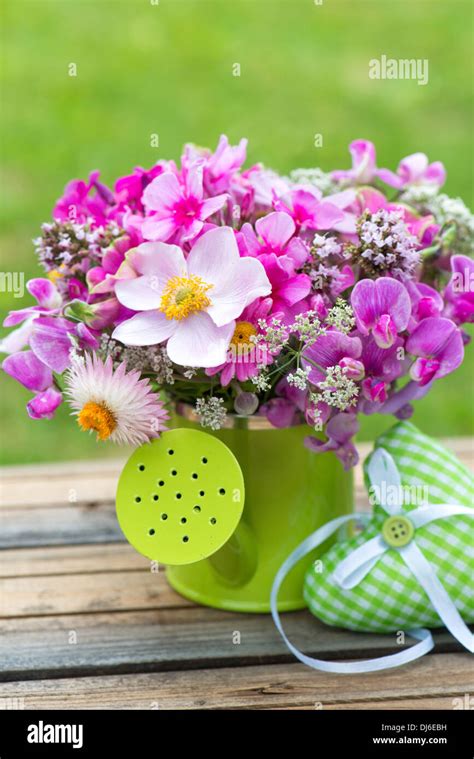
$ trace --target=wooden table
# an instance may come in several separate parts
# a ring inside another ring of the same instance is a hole
[[[3,506],[0,536],[2,550],[1,577],[0,708],[81,708],[168,709],[172,708],[315,709],[453,709],[453,698],[463,699],[474,691],[471,659],[447,632],[436,632],[436,652],[404,668],[366,675],[340,676],[314,672],[295,661],[283,644],[268,615],[241,615],[195,606],[169,589],[163,572],[151,572],[150,563],[125,543],[114,516],[114,491],[123,460],[114,460],[3,468]],[[295,643],[312,655],[335,659],[368,657],[393,652],[393,636],[356,634],[327,628],[305,611],[285,615],[285,626]],[[444,441],[473,468],[472,442],[466,439]],[[367,506],[359,468],[356,474],[358,508]],[[235,631],[240,632],[240,644],[235,644]]]

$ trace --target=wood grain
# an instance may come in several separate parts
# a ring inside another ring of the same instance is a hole
[[[140,674],[6,683],[0,686],[0,699],[23,699],[25,709],[56,708],[81,709],[246,709],[305,708],[309,709],[376,708],[388,704],[393,708],[418,708],[430,703],[437,708],[453,709],[453,698],[462,698],[474,689],[474,674],[471,667],[469,654],[442,654],[430,656],[402,668],[362,676],[352,675],[341,677],[315,672],[297,663],[279,665]]]
[[[147,611],[121,612],[104,612],[104,601],[110,598],[110,588],[97,594],[97,607],[87,614],[15,618],[0,621],[0,680],[89,675],[97,673],[108,674],[200,668],[239,667],[256,664],[295,661],[282,641],[269,615],[242,615],[196,606],[179,607],[188,602],[177,595],[173,600],[168,589],[155,600],[159,608]],[[313,655],[328,659],[368,658],[400,650],[393,635],[364,635],[328,627],[314,618],[307,610],[283,615],[285,628],[290,638],[302,649]],[[459,651],[460,647],[448,632],[435,632],[436,651]],[[144,591],[140,587],[137,592],[141,604]]]

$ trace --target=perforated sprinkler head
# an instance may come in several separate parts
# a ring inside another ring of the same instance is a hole
[[[216,552],[233,534],[241,517],[244,504],[244,479],[239,463],[228,447],[217,438],[201,431],[188,429],[175,429],[162,434],[160,438],[140,447],[131,455],[120,476],[116,497],[116,507],[119,524],[126,538],[138,552],[163,564],[176,565],[198,562]]]

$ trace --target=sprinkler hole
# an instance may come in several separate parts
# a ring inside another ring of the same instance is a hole
[[[201,460],[203,464],[207,464],[208,463],[208,459],[205,457],[204,456]]]
[[[225,491],[226,492],[224,488],[220,488],[219,490],[219,494],[221,495],[225,495]]]
[[[161,515],[161,519],[164,521],[166,521],[168,519],[168,515],[166,513],[162,513]]]
[[[152,528],[151,530],[150,528],[148,533],[151,537],[152,536],[155,534],[155,530]]]
[[[144,471],[145,469],[145,465],[141,464],[141,466],[140,464],[138,468],[139,470],[140,471]]]
[[[199,494],[201,497],[205,496],[205,491],[201,490],[200,492],[199,490]]]
[[[165,484],[163,480],[159,480],[161,481],[158,481],[158,485],[161,487],[165,485],[163,484]]]
[[[185,524],[187,521],[188,520],[184,517],[182,517],[181,520],[180,520],[182,524]]]
[[[138,503],[142,502],[141,501],[141,497],[140,496],[136,496],[135,498],[135,502]]]
[[[196,513],[200,513],[201,511],[201,507],[199,505],[195,505],[193,508],[193,511]]]
[[[210,523],[210,524],[214,525],[218,522],[217,521],[215,517],[213,517],[209,519]]]
[[[180,499],[182,498],[182,494],[178,492],[177,494],[176,492],[176,499]]]
[[[185,536],[182,538],[182,542],[187,543],[189,541],[189,537],[187,536]]]
[[[173,469],[171,472],[172,477],[173,476],[176,476],[177,474],[177,470]]]
[[[174,451],[173,449],[169,449],[168,452],[169,455],[174,455]]]
[[[194,479],[198,479],[198,474],[196,473],[192,473],[192,478]]]
[[[158,501],[159,500],[159,496],[157,494],[153,494],[153,499],[154,501]]]

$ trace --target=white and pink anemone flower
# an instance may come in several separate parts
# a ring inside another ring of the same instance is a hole
[[[173,362],[180,365],[209,368],[225,362],[228,348],[235,329],[235,320],[249,304],[259,297],[270,295],[271,286],[262,264],[253,257],[240,257],[233,230],[228,227],[218,227],[205,233],[197,240],[186,259],[179,246],[162,243],[144,243],[134,251],[133,264],[139,276],[135,278],[118,282],[116,286],[117,299],[126,307],[139,312],[116,328],[112,336],[126,345],[153,345],[167,341],[167,353]]]

